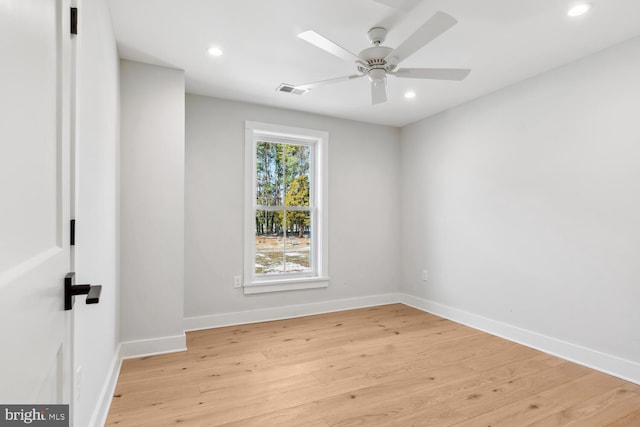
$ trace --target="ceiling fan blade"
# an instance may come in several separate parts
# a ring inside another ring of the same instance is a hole
[[[323,50],[348,62],[353,62],[361,59],[359,57],[340,46],[318,33],[312,30],[308,30],[298,34],[298,37]]]
[[[366,74],[353,74],[355,75],[344,76],[316,82],[299,85],[294,86],[296,89],[307,90],[313,89],[319,86],[345,81],[362,77]]]
[[[373,0],[375,1],[396,9],[396,10],[386,16],[374,26],[383,28],[390,30],[394,28],[400,20],[401,20],[419,4],[423,0]]]
[[[395,76],[401,78],[433,79],[438,80],[462,81],[468,76],[471,71],[470,69],[456,69],[434,68],[401,68],[394,72],[389,73]]]
[[[411,35],[411,36],[402,43],[386,57],[386,61],[395,65],[407,58],[425,45],[433,40],[445,32],[456,24],[457,20],[448,14],[441,12],[437,12]]]
[[[381,80],[374,80],[371,82],[372,100],[372,104],[376,104],[383,103],[387,101],[386,92],[386,79]]]

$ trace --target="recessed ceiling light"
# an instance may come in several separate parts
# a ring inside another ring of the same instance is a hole
[[[207,52],[212,56],[218,57],[222,55],[223,54],[222,50],[218,47],[216,46],[211,46],[208,50]]]
[[[569,17],[575,17],[580,16],[586,13],[591,9],[591,5],[587,3],[580,3],[571,8],[567,13]]]
[[[414,91],[410,90],[406,92],[405,91],[404,97],[407,99],[412,99],[416,97],[416,93]]]

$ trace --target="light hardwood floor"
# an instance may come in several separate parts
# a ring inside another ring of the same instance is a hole
[[[106,426],[304,426],[467,426],[471,427],[524,426],[640,426],[640,386],[616,378],[403,305],[396,304],[293,319],[187,333],[188,351],[124,361]]]

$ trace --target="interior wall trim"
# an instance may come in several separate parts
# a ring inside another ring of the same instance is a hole
[[[101,427],[105,425],[117,383],[122,363],[121,350],[121,344],[118,344],[113,356],[111,364],[104,383],[89,424],[89,427]]]
[[[183,333],[179,335],[141,340],[122,342],[120,345],[120,355],[121,359],[137,358],[176,352],[186,351],[186,335]]]
[[[498,321],[449,306],[406,294],[399,294],[399,300],[404,304],[415,308],[459,323],[558,357],[588,367],[633,383],[640,385],[640,364],[592,349]]]
[[[226,313],[195,317],[184,318],[184,325],[185,331],[191,331],[262,322],[287,319],[346,310],[391,304],[400,302],[398,293],[388,293],[362,297],[336,300],[304,304]]]
[[[287,319],[354,309],[399,303],[421,310],[482,331],[611,375],[636,384],[640,385],[640,364],[565,341],[551,337],[449,306],[403,293],[390,293],[362,297],[288,306],[251,310],[185,318],[184,323],[185,331],[191,331]],[[112,361],[111,366],[91,420],[90,427],[102,427],[106,421],[122,363],[124,359],[186,351],[186,334],[181,335],[126,342],[119,344]]]

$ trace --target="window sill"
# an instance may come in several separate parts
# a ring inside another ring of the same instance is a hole
[[[258,281],[244,284],[243,290],[245,295],[252,294],[275,292],[320,288],[324,288],[328,287],[330,278],[326,277],[313,277],[311,278],[304,278],[284,279],[264,281]]]

